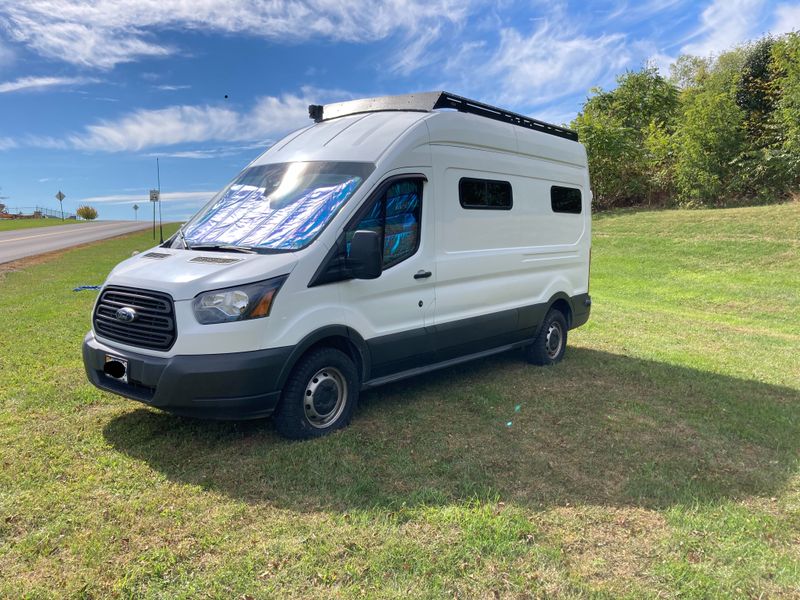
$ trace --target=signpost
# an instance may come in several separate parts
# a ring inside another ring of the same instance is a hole
[[[66,196],[59,190],[55,197],[59,202],[60,204],[62,216],[62,222],[64,219],[63,204],[63,200]]]
[[[139,206],[138,204],[134,204],[133,207],[134,212],[135,210],[135,220],[138,221],[138,212]]]
[[[158,203],[160,199],[160,193],[158,189],[151,189],[149,193],[150,195],[150,201],[153,205],[153,239],[157,238],[156,237],[156,203]]]

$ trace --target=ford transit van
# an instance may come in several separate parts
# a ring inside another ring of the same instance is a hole
[[[589,288],[591,197],[586,153],[573,131],[441,91],[309,107],[314,124],[286,136],[257,158],[165,243],[120,263],[109,275],[98,296],[82,351],[87,375],[97,387],[172,413],[219,419],[273,417],[278,432],[293,439],[316,437],[345,426],[351,419],[361,390],[515,348],[523,348],[529,361],[542,366],[557,363],[564,356],[568,331],[588,321],[590,310]]]

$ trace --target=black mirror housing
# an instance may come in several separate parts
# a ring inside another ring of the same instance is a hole
[[[376,279],[382,274],[382,258],[381,237],[377,232],[369,230],[359,230],[354,233],[350,243],[350,250],[348,258],[348,266],[353,277],[357,279]]]

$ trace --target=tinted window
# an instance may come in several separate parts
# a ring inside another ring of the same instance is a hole
[[[582,197],[580,189],[555,186],[551,186],[551,204],[553,212],[564,213],[581,214]]]
[[[461,206],[466,209],[510,210],[512,206],[512,188],[510,183],[505,181],[464,178],[459,180],[459,198]]]
[[[419,245],[420,235],[421,206],[422,186],[419,180],[404,180],[392,184],[382,196],[369,208],[367,213],[358,224],[347,231],[347,245],[349,252],[349,242],[356,230],[374,230],[383,237],[383,268],[388,268],[404,260],[415,253]]]

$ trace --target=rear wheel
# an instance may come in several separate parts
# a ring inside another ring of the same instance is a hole
[[[341,351],[334,348],[320,348],[306,355],[298,362],[284,387],[280,403],[273,418],[277,431],[285,437],[292,439],[307,439],[321,436],[345,426],[350,422],[358,400],[359,380],[357,370],[351,358]]]
[[[551,309],[547,314],[537,336],[531,345],[526,348],[526,358],[530,363],[538,365],[554,365],[562,359],[566,348],[567,338],[567,324],[565,316],[558,309]]]

